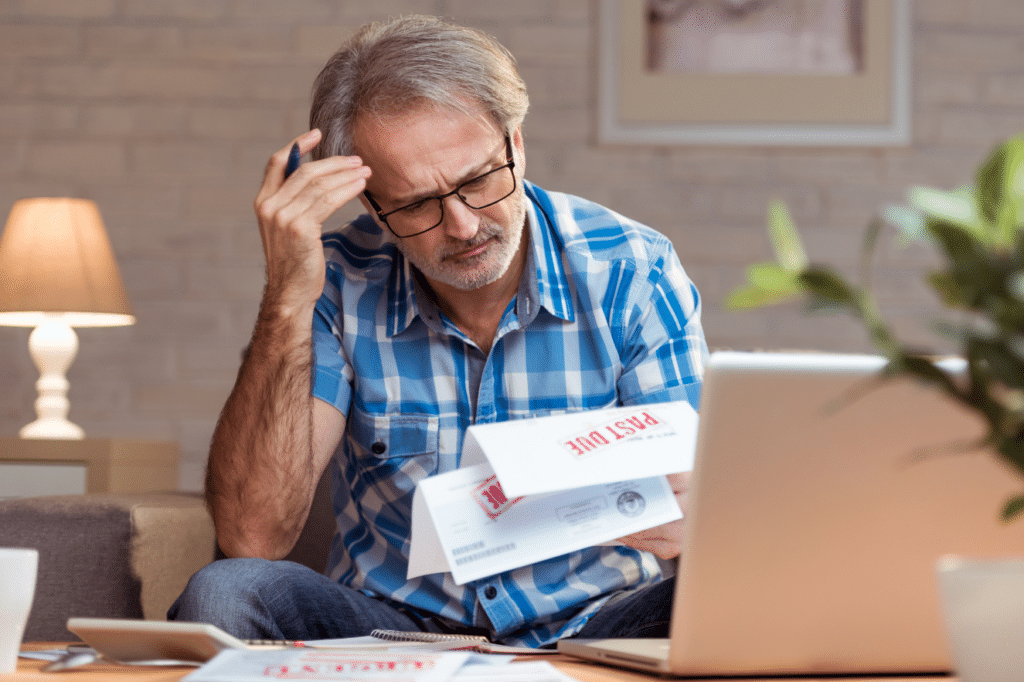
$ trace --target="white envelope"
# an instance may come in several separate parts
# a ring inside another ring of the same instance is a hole
[[[682,401],[580,412],[571,414],[470,426],[467,431],[462,453],[462,465],[466,466],[486,461],[491,464],[507,496],[520,496],[612,482],[629,478],[642,478],[692,470],[695,453],[698,415],[688,402]]]
[[[411,547],[407,578],[438,572],[451,572],[457,585],[585,548],[606,543],[620,537],[681,518],[681,511],[664,476],[613,482],[543,494],[520,497],[506,497],[489,464],[483,463],[429,478],[420,482],[414,495]]]
[[[696,440],[697,414],[687,402],[677,402],[601,410],[469,427],[464,445],[461,469],[421,480],[414,495],[408,577],[451,571],[457,585],[585,548],[681,518],[681,512],[664,475],[692,469]]]

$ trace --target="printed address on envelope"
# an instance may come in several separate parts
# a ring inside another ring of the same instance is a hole
[[[410,558],[409,577],[449,569],[458,584],[500,573],[584,548],[605,543],[620,537],[681,518],[682,514],[666,478],[661,476],[608,483],[545,494],[516,497],[507,496],[489,464],[485,463],[425,479],[420,482],[414,504],[414,529],[413,554]],[[416,533],[415,524],[432,522],[439,547],[432,550],[419,540],[432,534]]]

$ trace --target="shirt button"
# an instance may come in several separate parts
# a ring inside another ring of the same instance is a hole
[[[485,588],[484,593],[485,598],[490,599],[494,599],[497,595],[497,589],[492,585],[490,585]]]
[[[385,443],[381,441],[377,441],[372,444],[370,449],[374,454],[379,455],[383,454],[387,449],[387,447]]]

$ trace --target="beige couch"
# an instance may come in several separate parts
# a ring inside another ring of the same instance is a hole
[[[165,492],[159,493],[69,495],[0,500],[0,546],[38,548],[40,555],[36,592],[25,636],[25,641],[61,641],[78,639],[65,629],[67,618],[75,616],[164,619],[168,607],[183,589],[191,574],[217,557],[213,525],[199,494]],[[289,558],[323,571],[333,527],[326,485],[322,480],[307,527]]]
[[[37,547],[41,553],[35,598],[24,640],[29,641],[63,641],[77,639],[64,627],[68,618],[74,616],[162,619],[193,573],[218,557],[212,521],[199,494],[179,493],[147,493],[141,494],[79,495],[0,500],[0,546]],[[317,489],[311,513],[296,546],[286,558],[323,571],[335,526],[331,509],[328,479],[325,475]],[[661,562],[667,576],[673,571],[673,562]]]

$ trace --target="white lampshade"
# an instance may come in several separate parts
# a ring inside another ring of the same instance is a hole
[[[0,325],[36,327],[29,339],[30,352],[41,374],[37,387],[39,394],[36,404],[38,419],[21,430],[22,437],[47,438],[81,438],[85,435],[80,428],[68,421],[67,381],[64,375],[74,358],[78,345],[73,326],[111,326],[130,325],[135,321],[100,214],[95,203],[89,200],[62,198],[33,198],[16,201],[12,209],[0,241]]]

